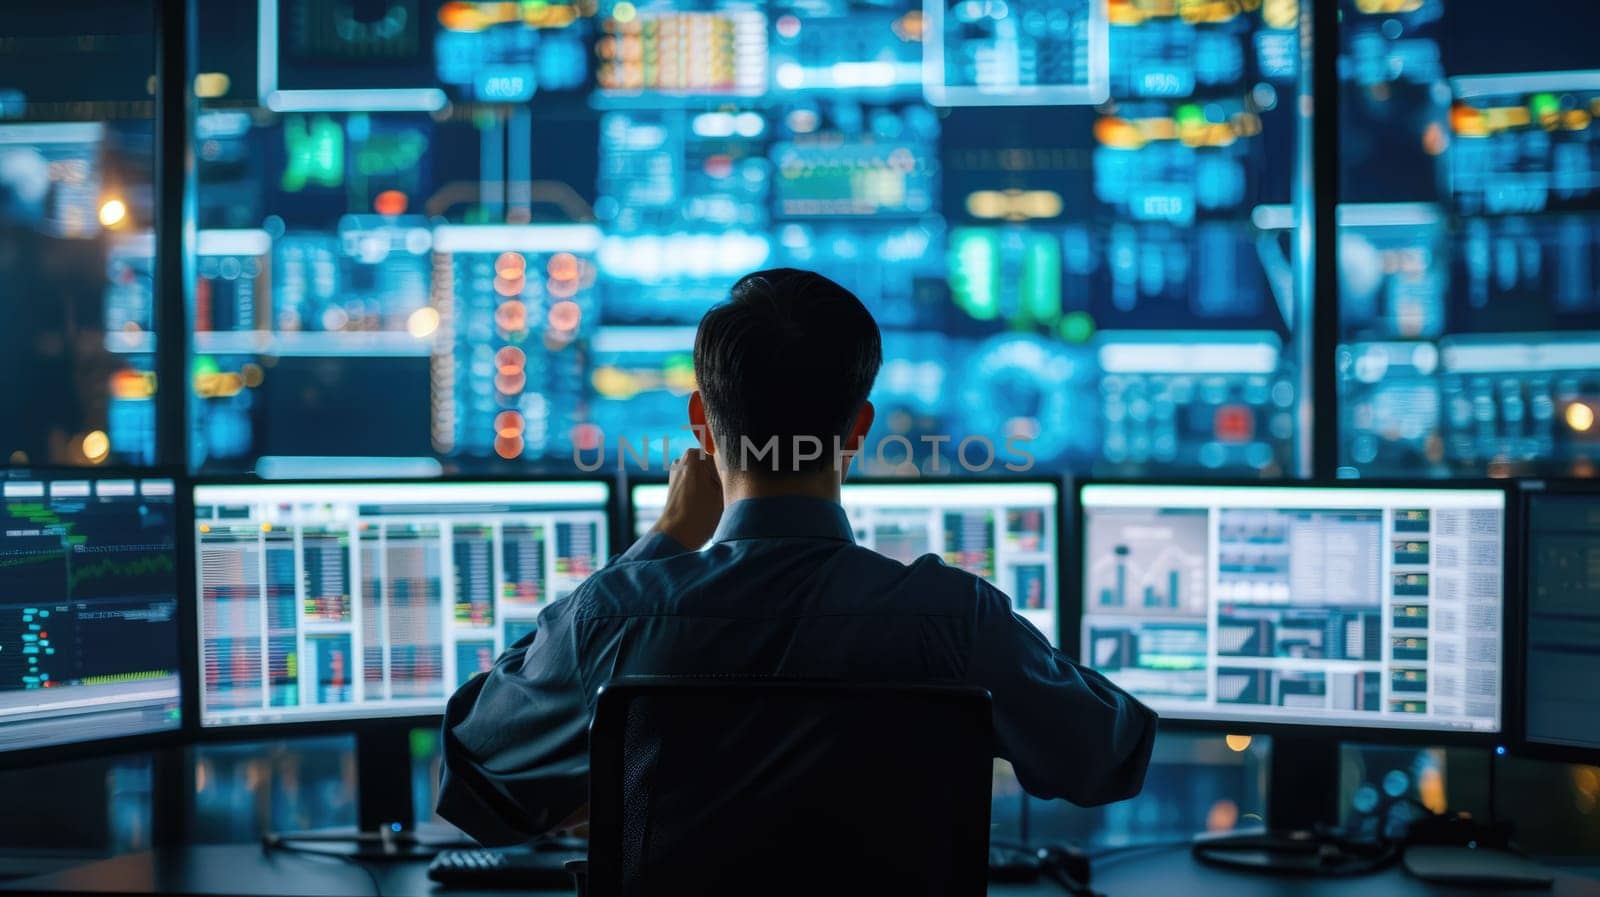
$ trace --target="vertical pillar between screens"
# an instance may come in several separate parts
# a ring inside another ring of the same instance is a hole
[[[192,286],[195,215],[194,158],[191,139],[195,111],[193,85],[197,49],[195,0],[160,0],[156,5],[154,192],[156,341],[156,462],[169,469],[186,470],[188,454],[187,422],[188,294]],[[193,797],[193,779],[187,751],[175,747],[151,752],[152,839],[158,847],[180,843],[187,834],[187,812]],[[195,669],[191,629],[182,627],[180,662],[186,691],[196,686],[187,672]],[[194,702],[184,697],[185,727],[195,723],[187,716]],[[193,615],[180,613],[180,621]]]
[[[1301,0],[1301,140],[1310,150],[1300,154],[1304,170],[1296,185],[1299,222],[1302,230],[1298,243],[1301,271],[1296,328],[1299,339],[1310,347],[1302,382],[1310,390],[1302,396],[1301,474],[1325,480],[1335,478],[1339,470],[1339,409],[1337,355],[1340,335],[1337,209],[1340,192],[1339,65],[1340,37],[1340,0]]]
[[[197,49],[195,0],[159,0],[156,49],[155,145],[154,185],[156,341],[156,457],[162,466],[186,469],[188,457],[188,416],[189,294],[193,284],[196,225],[195,164],[192,140],[195,106],[193,86]]]

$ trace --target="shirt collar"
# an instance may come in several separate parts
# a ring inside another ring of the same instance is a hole
[[[726,508],[713,538],[714,542],[744,539],[791,538],[829,539],[854,542],[852,527],[843,509],[838,503],[826,499],[800,496],[780,496],[741,500]]]

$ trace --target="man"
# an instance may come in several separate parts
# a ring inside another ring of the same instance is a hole
[[[879,329],[858,298],[820,274],[779,268],[746,276],[700,322],[694,353],[697,386],[687,411],[703,451],[689,451],[673,465],[664,513],[651,532],[575,592],[542,612],[537,633],[507,651],[490,672],[467,683],[449,702],[443,731],[446,768],[438,812],[483,843],[519,842],[580,818],[587,798],[587,729],[598,688],[611,678],[629,675],[767,675],[874,682],[936,681],[975,684],[992,692],[997,753],[1012,763],[1022,787],[1037,796],[1094,805],[1131,797],[1141,788],[1154,734],[1155,715],[1093,671],[1082,670],[1052,649],[1044,636],[1012,612],[1012,600],[985,582],[930,555],[907,565],[856,546],[839,498],[851,454],[860,450],[875,413],[867,398],[882,360]]]

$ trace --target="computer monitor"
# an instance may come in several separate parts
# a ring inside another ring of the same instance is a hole
[[[479,481],[425,482],[270,482],[198,484],[194,488],[200,644],[200,725],[207,727],[277,723],[341,722],[363,718],[428,715],[440,712],[447,696],[473,676],[488,669],[501,652],[535,630],[539,612],[571,591],[607,559],[611,491],[606,481]]]
[[[1011,598],[1015,612],[1036,626],[1055,645],[1059,640],[1059,527],[1060,489],[1055,481],[976,482],[969,481],[851,482],[844,484],[841,499],[859,544],[906,563],[930,552],[990,582]],[[634,485],[631,495],[635,535],[642,535],[656,522],[665,504],[667,486],[654,483]]]
[[[1081,657],[1169,719],[1237,724],[1416,730],[1470,740],[1502,732],[1507,500],[1503,488],[1273,485],[1084,484],[1079,489],[1082,600]]]
[[[1530,753],[1592,764],[1600,763],[1600,697],[1593,684],[1596,659],[1600,657],[1600,485],[1550,482],[1530,485],[1524,505],[1527,604],[1524,629],[1523,724],[1522,746]]]
[[[172,478],[77,472],[0,471],[0,753],[101,740],[125,744],[128,737],[175,731],[181,725],[179,586],[177,547],[178,495]]]

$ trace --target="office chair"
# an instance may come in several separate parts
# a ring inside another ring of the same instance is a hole
[[[928,895],[960,897],[985,894],[993,748],[990,695],[983,689],[924,685],[875,685],[764,679],[625,678],[603,687],[591,727],[590,848],[584,892],[590,897],[676,897],[680,895]]]

